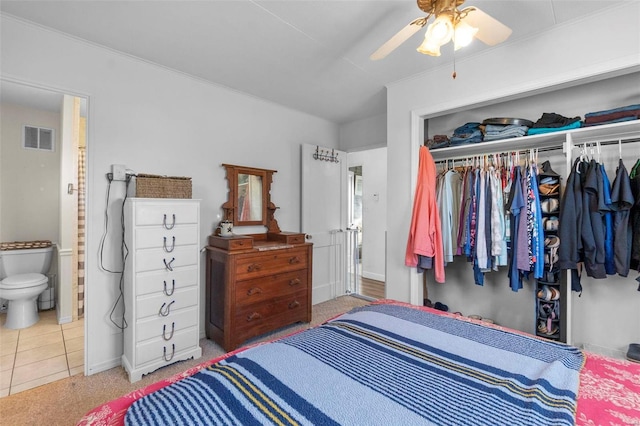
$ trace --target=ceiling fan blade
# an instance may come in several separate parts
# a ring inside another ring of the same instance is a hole
[[[464,8],[462,12],[469,9],[468,14],[461,20],[479,30],[474,37],[485,43],[492,46],[503,42],[511,35],[512,31],[511,29],[486,13],[475,7]]]
[[[426,25],[428,17],[425,17],[414,20],[402,29],[373,53],[370,57],[371,60],[378,60],[384,58],[418,31]]]

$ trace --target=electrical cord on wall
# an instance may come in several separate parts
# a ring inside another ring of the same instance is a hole
[[[108,184],[106,197],[105,220],[105,225],[102,237],[101,237],[99,253],[99,263],[100,269],[106,272],[113,273],[122,273],[122,271],[114,271],[109,269],[105,267],[103,262],[104,254],[104,246],[107,234],[108,234],[109,216],[108,210],[109,206],[111,186],[113,179],[112,173],[107,173],[106,176],[109,183]]]
[[[119,294],[113,306],[109,316],[111,322],[117,327],[122,330],[128,327],[125,317],[126,307],[124,301],[124,274],[126,262],[129,252],[128,248],[125,241],[125,226],[124,205],[128,196],[128,189],[132,175],[127,173],[125,183],[125,197],[124,195],[121,211],[121,252],[122,270],[118,271],[114,271],[105,267],[103,263],[104,245],[108,231],[108,224],[109,220],[108,209],[110,197],[111,184],[113,180],[113,175],[108,172],[106,176],[109,182],[107,192],[105,215],[105,229],[101,240],[99,253],[100,261],[99,263],[102,270],[111,273],[120,274],[119,285]],[[121,321],[119,324],[115,316],[115,312],[119,303],[122,303],[122,316]]]

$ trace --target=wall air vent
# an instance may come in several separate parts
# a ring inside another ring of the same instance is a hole
[[[23,147],[26,149],[34,149],[54,152],[54,129],[33,126],[27,125],[23,125]]]

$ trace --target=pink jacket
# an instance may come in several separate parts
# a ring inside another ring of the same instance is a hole
[[[440,220],[436,200],[436,181],[437,175],[435,163],[427,147],[421,146],[419,154],[419,166],[412,218],[406,250],[405,262],[406,266],[414,267],[418,265],[418,255],[432,257],[436,281],[443,284],[445,280],[443,246]]]

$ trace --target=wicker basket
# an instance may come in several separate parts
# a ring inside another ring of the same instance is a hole
[[[146,174],[136,174],[136,196],[143,198],[167,198],[192,199],[192,183],[190,177],[179,177],[165,176]]]

